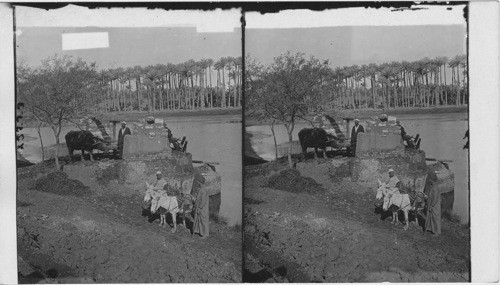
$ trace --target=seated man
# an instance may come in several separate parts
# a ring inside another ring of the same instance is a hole
[[[401,130],[401,137],[406,143],[406,148],[420,149],[419,148],[420,142],[419,135],[418,133],[414,140],[413,141],[413,137],[409,135],[407,135],[403,126],[402,127],[399,120],[397,121],[396,122],[397,126],[399,126]]]
[[[399,193],[398,183],[401,181],[395,176],[395,172],[393,169],[389,169],[389,173],[388,171],[389,176],[388,180],[385,183],[387,188],[391,194]]]
[[[156,174],[157,181],[152,185],[154,186],[153,190],[154,190],[161,195],[166,194],[167,194],[167,191],[164,189],[167,184],[166,180],[162,177],[162,175],[161,171],[157,171]]]
[[[179,144],[177,139],[173,137],[171,130],[168,128],[166,123],[164,123],[163,126],[167,131],[167,135],[169,142],[172,146],[172,149],[175,150],[181,150],[181,148]]]

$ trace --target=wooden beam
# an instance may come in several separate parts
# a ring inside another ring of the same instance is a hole
[[[218,162],[206,162],[198,160],[192,160],[192,163],[208,164],[217,165],[221,164]]]
[[[426,161],[436,161],[449,163],[454,161],[447,159],[428,158],[426,158]]]

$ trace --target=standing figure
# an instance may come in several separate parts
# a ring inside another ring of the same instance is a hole
[[[355,124],[353,127],[351,133],[351,142],[352,154],[355,155],[356,151],[357,134],[360,132],[364,132],[364,130],[363,126],[359,124],[359,120],[355,118],[354,123]]]
[[[196,178],[194,183],[198,183],[200,188],[196,198],[195,211],[195,219],[193,227],[193,234],[198,234],[204,239],[209,236],[209,198],[208,191],[205,185],[205,180],[202,175],[198,174]]]
[[[124,121],[122,121],[121,125],[121,129],[119,130],[118,137],[118,154],[121,159],[123,155],[123,153],[124,137],[127,135],[131,135],[131,132],[129,128],[127,127],[126,126],[126,122]]]
[[[429,231],[438,236],[441,232],[441,194],[438,187],[437,182],[437,176],[434,171],[429,171],[426,182],[424,190],[424,194],[428,195],[426,217],[425,228],[425,232]]]

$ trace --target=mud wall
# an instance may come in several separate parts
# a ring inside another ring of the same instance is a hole
[[[378,183],[378,180],[384,181],[388,179],[388,170],[392,168],[396,173],[402,184],[402,187],[408,190],[423,191],[425,184],[425,180],[427,176],[427,166],[425,162],[425,153],[422,151],[406,151],[401,154],[397,153],[393,153],[387,154],[379,153],[378,156],[364,157],[357,157],[352,160],[352,180],[365,185],[376,187]]]
[[[398,154],[386,155],[379,154],[379,157],[370,157],[362,158],[358,157],[352,158],[344,158],[328,160],[320,163],[300,163],[295,167],[305,176],[310,177],[323,184],[328,181],[337,182],[346,179],[354,181],[362,185],[376,189],[378,185],[377,179],[384,181],[388,179],[388,169],[395,169],[397,177],[402,181],[403,187],[407,190],[423,191],[427,174],[427,166],[425,162],[425,153],[421,151],[406,152],[401,155]]]
[[[135,156],[129,156],[116,164],[118,176],[118,183],[136,190],[143,191],[147,180],[150,184],[156,180],[156,172],[161,171],[166,181],[172,188],[180,190],[183,182],[191,180],[191,185],[194,175],[191,154],[179,153],[175,152],[170,157],[166,157],[164,153],[159,153],[158,155],[150,154],[142,154]]]
[[[348,179],[375,190],[378,188],[378,179],[385,182],[388,178],[388,170],[392,168],[402,183],[401,188],[402,192],[418,191],[423,192],[429,169],[433,171],[437,174],[438,179],[437,186],[442,195],[442,213],[451,215],[454,202],[454,174],[442,164],[438,163],[428,166],[425,161],[425,153],[422,151],[406,151],[401,155],[389,154],[363,158],[362,157],[333,159],[315,162],[302,162],[297,164],[296,167],[301,173],[301,175],[312,178],[317,182],[328,188],[329,183],[336,183],[344,179]]]
[[[160,136],[153,137],[143,136],[126,136],[124,142],[124,155],[122,160],[107,160],[92,162],[85,162],[65,165],[62,170],[67,173],[70,179],[77,179],[85,185],[95,189],[106,189],[110,183],[121,185],[132,194],[142,194],[146,186],[145,182],[152,183],[156,180],[156,172],[160,170],[170,187],[180,192],[190,193],[195,175],[200,173],[205,179],[205,184],[210,196],[210,215],[218,215],[221,201],[221,176],[209,167],[205,165],[198,167],[193,167],[191,154],[171,150],[168,144],[168,139]]]
[[[356,152],[356,157],[365,157],[376,156],[387,153],[394,154],[403,154],[405,149],[401,137],[401,130],[399,126],[397,126],[395,121],[382,122],[373,120],[366,121],[364,133],[358,133],[357,139]]]
[[[383,135],[378,133],[370,132],[364,133],[358,133],[357,139],[356,152],[356,157],[367,157],[383,153],[402,154],[404,153],[404,146],[401,142],[401,136],[397,134],[389,134]]]
[[[143,156],[151,155],[164,158],[171,156],[172,152],[171,147],[170,149],[168,138],[161,136],[153,136],[133,135],[129,135],[124,137],[124,141],[123,156],[124,159],[139,159]]]

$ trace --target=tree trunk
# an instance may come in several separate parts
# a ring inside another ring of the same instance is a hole
[[[234,96],[233,94],[234,98],[233,98],[234,100],[233,107],[235,107],[236,109],[237,105],[237,89],[236,74],[235,75],[234,80],[235,78],[233,87],[234,89]]]
[[[446,63],[444,66],[444,85],[445,89],[444,87],[445,92],[444,97],[445,95],[445,104],[447,107],[448,103],[448,97],[447,88],[448,90],[446,80],[447,80],[446,75]]]
[[[461,105],[462,104],[462,100],[460,92],[460,78],[459,74],[460,72],[460,68],[461,67],[457,66],[457,73],[456,71],[457,77],[457,95],[458,105]]]
[[[38,124],[36,128],[37,132],[39,136],[41,146],[42,156],[42,162],[44,162],[45,161],[44,156],[44,147],[42,138],[41,133],[41,124]]]
[[[374,80],[375,81],[373,77],[371,79],[372,97],[373,105],[373,109],[376,109],[376,96],[375,98],[376,90],[375,84]]]
[[[227,104],[226,100],[225,87],[225,80],[224,67],[222,67],[222,99],[223,97],[222,102],[222,107],[225,108]]]
[[[393,86],[394,94],[394,107],[397,108],[399,107],[398,100],[397,87],[395,86]]]
[[[141,84],[140,81],[140,77],[136,78],[136,87],[137,99],[138,107],[138,111],[141,111],[141,105],[140,94],[141,96],[140,87],[141,87],[140,84]]]
[[[293,163],[291,154],[292,152],[292,138],[293,126],[293,122],[292,125],[285,124],[285,126],[287,130],[289,142],[288,149],[288,157],[289,167],[292,168],[293,168]]]
[[[57,171],[58,170],[60,170],[60,166],[58,157],[59,155],[59,143],[60,141],[59,136],[61,128],[60,126],[52,126],[52,129],[54,133],[56,141],[55,159],[55,163]],[[58,130],[56,129],[59,128]]]
[[[275,120],[273,120],[270,126],[272,133],[274,141],[275,151],[275,158],[277,161],[278,157],[278,151],[276,138],[275,133],[275,128],[274,130],[275,124]]]

